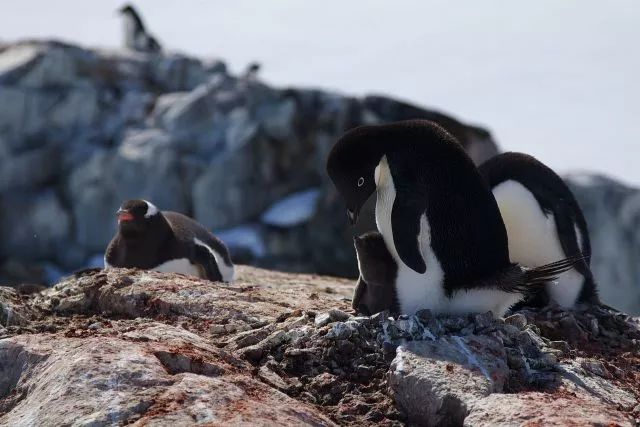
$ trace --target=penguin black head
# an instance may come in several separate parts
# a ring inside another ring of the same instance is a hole
[[[137,15],[133,6],[129,4],[125,4],[125,5],[121,7],[118,11],[119,13],[124,14],[130,14]]]
[[[121,234],[125,237],[135,237],[143,234],[150,229],[161,219],[161,213],[151,202],[139,199],[134,200],[129,200],[124,202],[116,213],[118,217],[118,227]]]
[[[347,132],[333,147],[328,157],[327,164],[327,171],[331,179],[347,205],[347,214],[351,224],[354,225],[357,221],[360,210],[364,204],[376,189],[375,174],[376,167],[379,163],[383,153],[380,149],[374,134],[369,126],[363,126]]]
[[[397,265],[388,250],[382,236],[379,232],[369,232],[353,239],[357,254],[360,277],[355,290],[351,306],[360,313],[370,315],[385,310],[397,311],[398,307],[395,288],[395,281],[397,274]]]

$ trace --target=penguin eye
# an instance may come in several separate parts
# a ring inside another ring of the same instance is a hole
[[[364,181],[365,181],[363,177],[360,177],[357,182],[357,186],[361,188],[364,183]]]

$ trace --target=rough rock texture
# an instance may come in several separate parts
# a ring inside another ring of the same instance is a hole
[[[450,317],[433,315],[427,310],[393,319],[383,312],[370,317],[354,317],[348,308],[353,282],[329,277],[280,273],[240,266],[238,282],[231,285],[214,283],[182,275],[147,272],[132,269],[88,270],[77,274],[48,289],[31,294],[0,287],[0,425],[66,425],[168,425],[464,425],[633,425],[640,417],[640,320],[598,306],[568,313],[554,306],[542,311],[523,311],[497,321],[489,313]]]
[[[356,262],[343,207],[325,176],[326,154],[339,135],[355,125],[421,117],[438,121],[456,136],[479,162],[498,151],[487,130],[459,122],[449,116],[379,96],[355,98],[317,90],[288,88],[277,89],[231,76],[222,61],[203,61],[177,54],[147,55],[139,53],[88,50],[55,42],[24,42],[5,46],[0,53],[0,206],[13,208],[0,210],[0,277],[3,283],[53,283],[64,273],[89,265],[95,256],[101,254],[115,230],[114,212],[125,198],[147,198],[163,209],[176,210],[192,216],[225,238],[236,261],[297,271],[312,271],[355,276]],[[373,228],[373,218],[370,214],[362,229]]]
[[[591,238],[593,255],[591,264],[604,302],[623,311],[634,314],[640,314],[640,232],[640,190],[622,184],[606,177],[597,175],[576,175],[567,176],[567,181],[578,200],[585,213]]]

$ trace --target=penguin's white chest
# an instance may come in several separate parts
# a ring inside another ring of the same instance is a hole
[[[537,267],[566,258],[559,238],[555,219],[553,214],[545,214],[531,192],[518,181],[508,180],[494,187],[492,191],[497,202],[508,234],[510,261],[529,267]],[[582,288],[584,277],[573,268],[560,276],[556,284],[547,284],[547,289],[552,299],[561,305],[567,307],[573,306]],[[577,241],[581,247],[581,235],[574,225]]]
[[[125,14],[122,19],[123,25],[124,43],[127,48],[134,49],[136,48],[136,34],[137,30],[135,21],[129,14]]]
[[[408,267],[400,258],[394,243],[391,221],[391,215],[396,194],[395,187],[388,166],[387,160],[384,156],[376,170],[377,197],[375,213],[377,226],[385,241],[386,245],[398,266],[398,271],[396,281],[396,289],[401,311],[408,314],[413,313],[421,309],[427,308],[437,311],[447,311],[445,307],[447,299],[445,295],[443,286],[444,278],[444,273],[438,260],[431,246],[431,233],[429,224],[424,213],[420,220],[420,232],[417,238],[420,250],[427,267],[425,273],[421,274]]]
[[[152,268],[152,270],[159,272],[172,273],[179,273],[204,278],[202,270],[199,266],[192,264],[189,259],[185,258],[180,258],[167,261]]]

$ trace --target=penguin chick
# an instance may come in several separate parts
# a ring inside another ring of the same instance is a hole
[[[393,315],[398,314],[399,308],[395,287],[398,267],[386,246],[383,237],[379,232],[372,231],[354,238],[354,242],[360,274],[354,293],[352,301],[352,308],[358,312],[367,315],[371,315],[384,310],[390,310]]]
[[[346,133],[332,148],[327,161],[327,172],[347,205],[347,213],[352,225],[356,222],[361,208],[371,194],[376,193],[376,224],[397,266],[396,291],[401,313],[410,314],[424,308],[440,313],[492,312],[498,317],[522,298],[522,294],[511,291],[511,287],[525,289],[541,280],[549,280],[570,268],[576,261],[572,259],[552,265],[538,272],[522,273],[505,288],[502,278],[525,270],[510,262],[506,230],[496,202],[489,188],[460,144],[440,126],[425,120],[412,120],[382,125],[362,126]]]
[[[597,289],[590,267],[590,258],[591,248],[587,224],[581,209],[570,189],[554,171],[533,157],[525,154],[509,152],[494,157],[481,165],[478,170],[491,188],[507,230],[510,260],[529,267],[536,267],[558,259],[584,254],[583,259],[576,263],[574,267],[559,276],[557,284],[548,285],[546,291],[546,300],[551,300],[568,309],[578,303],[599,303]]]
[[[118,10],[123,17],[124,29],[124,43],[126,48],[133,50],[142,52],[155,53],[161,52],[161,46],[154,37],[147,32],[141,18],[133,6],[129,4],[127,4]]]
[[[213,281],[230,282],[234,280],[235,269],[225,245],[197,222],[179,213],[167,211],[160,211],[150,202],[143,200],[130,200],[123,203],[118,212],[118,230],[105,252],[105,268],[114,267],[132,267],[163,272],[172,272],[193,275]]]

